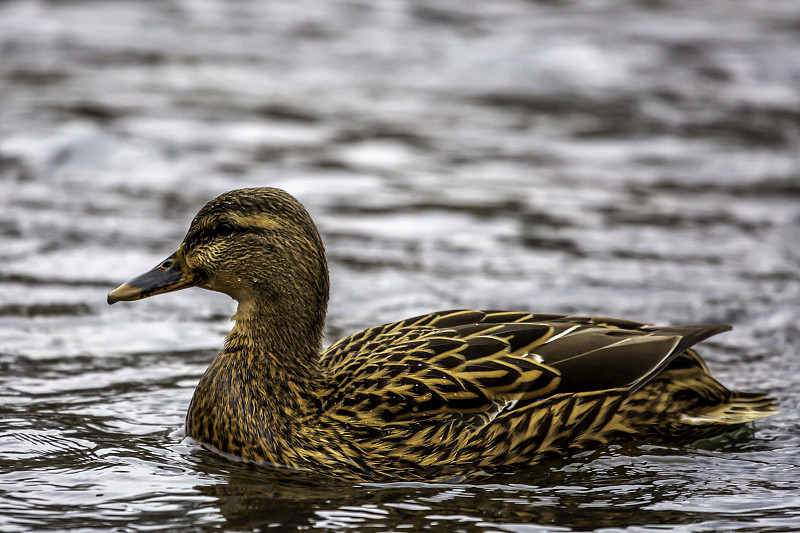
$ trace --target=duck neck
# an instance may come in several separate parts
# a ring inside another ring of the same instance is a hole
[[[233,318],[237,322],[226,338],[224,347],[205,372],[195,392],[187,414],[186,426],[188,435],[222,452],[252,460],[280,464],[292,464],[297,440],[302,438],[306,422],[317,415],[319,403],[315,393],[321,389],[323,379],[319,364],[319,353],[323,324],[308,317],[299,317],[290,313],[276,313],[274,308],[241,304]]]
[[[319,366],[319,355],[321,347],[323,322],[324,317],[302,316],[296,310],[292,313],[284,312],[273,304],[258,304],[241,302],[233,319],[236,323],[226,338],[220,357],[228,357],[236,362],[235,366],[251,374],[255,382],[250,384],[260,393],[267,393],[271,398],[271,403],[287,414],[296,417],[309,408],[309,402],[321,378]]]

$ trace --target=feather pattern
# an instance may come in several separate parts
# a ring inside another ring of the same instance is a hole
[[[765,395],[731,391],[713,379],[693,345],[730,327],[716,324],[658,327],[621,319],[494,310],[453,310],[426,314],[356,332],[321,351],[321,341],[328,296],[328,274],[322,242],[311,219],[298,201],[281,190],[265,188],[231,191],[208,203],[196,216],[179,251],[162,264],[109,294],[109,302],[137,299],[194,285],[226,293],[239,301],[235,324],[222,349],[200,380],[187,413],[186,433],[211,449],[235,458],[365,480],[451,479],[533,463],[545,455],[602,444],[620,438],[694,438],[722,431],[774,414],[776,401]]]

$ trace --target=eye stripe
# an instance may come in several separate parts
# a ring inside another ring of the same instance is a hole
[[[237,232],[244,233],[252,230],[252,228],[242,227],[227,222],[223,222],[213,226],[199,226],[194,231],[190,231],[185,240],[187,250],[196,248],[197,246],[208,244],[218,237],[227,237]]]
[[[208,244],[218,236],[215,228],[204,228],[191,232],[187,236],[185,241],[187,250],[193,249],[201,245]]]
[[[246,216],[235,214],[229,214],[221,221],[215,217],[200,217],[195,219],[189,232],[185,238],[186,251],[211,243],[215,239],[221,237],[227,237],[236,233],[242,233],[269,234],[282,229],[284,225],[283,221],[267,216]]]

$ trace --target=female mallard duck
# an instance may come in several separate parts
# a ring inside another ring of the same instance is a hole
[[[776,402],[767,396],[730,391],[713,379],[692,345],[730,328],[724,324],[654,327],[626,320],[506,311],[465,310],[437,312],[367,329],[349,336],[320,351],[330,284],[323,244],[309,215],[297,200],[281,189],[259,188],[230,191],[209,202],[195,217],[180,248],[159,266],[110,292],[107,302],[128,301],[193,286],[224,292],[238,301],[235,323],[221,350],[200,380],[188,410],[185,432],[208,448],[249,461],[318,471],[356,479],[441,479],[532,463],[545,453],[585,447],[623,437],[700,437],[774,414]]]

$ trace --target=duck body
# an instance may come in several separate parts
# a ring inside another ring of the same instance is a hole
[[[436,480],[497,471],[535,462],[547,454],[588,447],[623,438],[691,439],[719,433],[775,413],[775,400],[765,395],[731,391],[716,381],[692,345],[730,328],[721,324],[655,327],[627,320],[500,311],[458,310],[432,313],[363,330],[320,350],[328,293],[328,275],[322,242],[308,214],[293,197],[275,188],[234,190],[211,201],[197,214],[179,250],[159,266],[109,293],[109,302],[137,299],[194,285],[227,293],[239,301],[234,327],[197,386],[185,420],[187,434],[213,450],[248,461],[314,471],[359,480]]]

